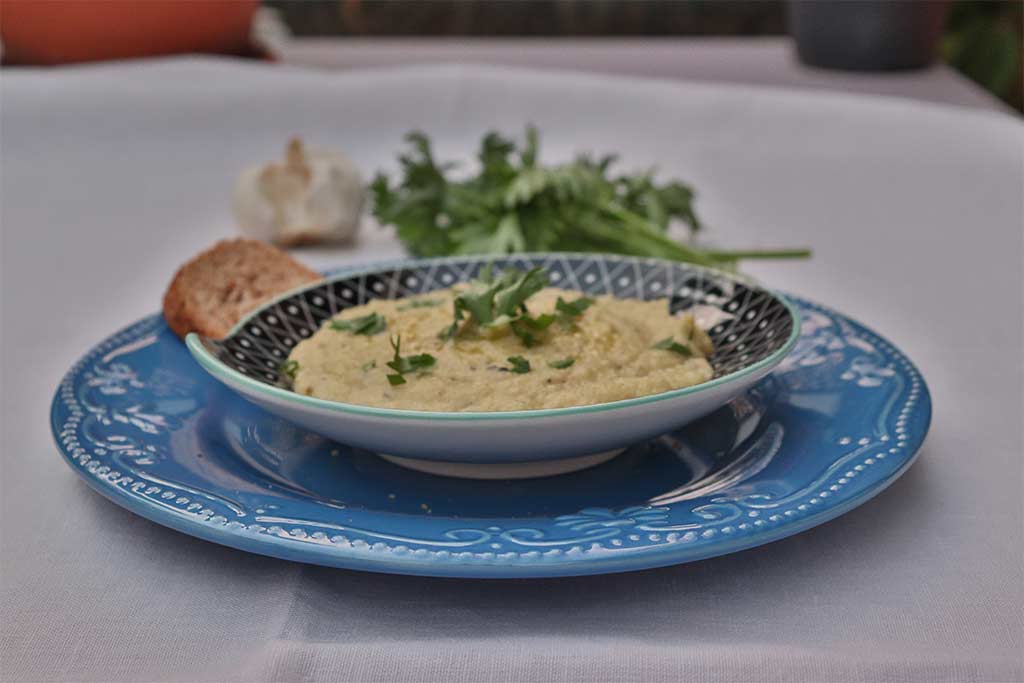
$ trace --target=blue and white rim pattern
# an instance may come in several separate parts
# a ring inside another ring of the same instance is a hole
[[[499,269],[544,267],[553,285],[591,295],[605,295],[648,300],[665,298],[672,313],[699,305],[718,312],[717,320],[708,331],[716,349],[710,360],[717,378],[725,376],[765,360],[784,345],[792,333],[795,322],[787,306],[771,292],[727,273],[679,262],[600,254],[524,254],[487,260],[477,256],[426,259],[343,274],[285,295],[236,326],[224,341],[206,341],[207,348],[226,366],[260,383],[286,388],[289,382],[279,374],[279,366],[298,342],[311,336],[325,320],[343,310],[378,298],[393,299],[422,294],[472,280],[489,262]]]

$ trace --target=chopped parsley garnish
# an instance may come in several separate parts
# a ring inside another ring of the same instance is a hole
[[[663,350],[671,351],[686,357],[692,357],[694,354],[692,350],[686,345],[676,342],[673,337],[670,336],[654,344],[653,348]]]
[[[505,317],[511,318],[520,313],[525,313],[525,301],[548,285],[548,275],[539,265],[524,273],[517,270],[504,271],[495,284],[496,292],[494,296],[493,317],[489,324],[498,324]]]
[[[548,364],[550,368],[559,369],[565,369],[571,367],[575,362],[575,358],[571,357],[568,357],[563,359],[550,361]]]
[[[366,372],[372,369],[376,368],[376,360],[372,360],[365,363],[361,366],[362,372]]]
[[[519,320],[525,314],[525,301],[547,285],[548,279],[546,274],[540,266],[525,272],[514,269],[505,270],[497,279],[493,275],[492,269],[489,265],[470,286],[468,290],[459,294],[455,299],[452,324],[441,331],[439,336],[445,340],[452,339],[458,334],[460,326],[468,314],[470,321],[482,327],[491,327]]]
[[[453,305],[453,322],[440,331],[438,337],[444,341],[448,341],[452,339],[458,334],[460,326],[464,318],[465,307],[461,299],[456,298]]]
[[[548,314],[543,314],[534,318],[524,313],[517,318],[510,321],[510,327],[513,332],[521,340],[525,347],[530,348],[534,346],[537,342],[536,334],[545,330],[555,320],[555,316]]]
[[[567,317],[578,317],[590,307],[594,302],[593,298],[586,297],[582,297],[570,303],[559,297],[556,304],[556,311],[560,314]]]
[[[530,372],[531,368],[529,361],[521,356],[513,356],[506,358],[511,365],[511,367],[507,369],[512,373],[523,374]]]
[[[560,296],[556,303],[556,315],[560,325],[564,328],[568,328],[575,324],[575,320],[583,314],[595,301],[588,297],[581,297],[571,302],[567,302]]]
[[[401,340],[400,335],[389,340],[394,351],[393,360],[386,364],[394,373],[386,376],[392,386],[406,383],[405,374],[414,372],[419,373],[427,371],[436,364],[436,357],[426,353],[403,357],[400,353],[400,346]]]
[[[386,328],[386,321],[384,317],[375,312],[367,315],[346,320],[332,320],[329,327],[333,330],[342,331],[347,331],[357,335],[374,335],[384,331]]]
[[[299,371],[299,365],[297,361],[293,360],[288,360],[280,365],[280,371],[294,382],[298,369]]]
[[[444,299],[423,299],[421,300],[412,300],[405,304],[399,305],[396,310],[403,311],[411,309],[428,308],[440,306],[444,303]]]
[[[472,323],[484,328],[508,324],[511,330],[522,342],[526,348],[531,348],[540,342],[540,335],[556,320],[565,328],[571,327],[575,322],[594,302],[592,298],[582,297],[570,302],[559,296],[554,314],[544,314],[534,317],[530,315],[526,305],[526,300],[548,285],[548,276],[540,266],[525,272],[513,269],[506,270],[495,279],[492,268],[489,264],[470,285],[469,289],[456,297],[453,306],[453,322],[438,334],[444,342],[455,338],[459,333],[464,322]]]
[[[500,324],[518,316],[527,299],[545,287],[549,281],[546,274],[540,266],[525,272],[514,269],[505,270],[498,278],[494,279],[490,268],[484,271],[473,289],[458,296],[463,302],[466,310],[478,324],[486,326]]]

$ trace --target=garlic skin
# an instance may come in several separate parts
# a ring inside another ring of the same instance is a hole
[[[351,241],[357,232],[365,198],[364,184],[357,168],[349,159],[337,153],[307,150],[297,137],[288,142],[284,163],[273,162],[246,168],[236,181],[233,196],[233,207],[236,220],[243,233],[250,237],[284,246],[345,242]]]

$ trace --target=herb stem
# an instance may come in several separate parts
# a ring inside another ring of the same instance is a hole
[[[803,259],[811,257],[812,251],[806,248],[800,248],[796,249],[777,249],[755,250],[710,250],[703,252],[715,259],[728,260],[753,259]]]
[[[701,251],[684,245],[670,238],[648,221],[611,201],[603,209],[612,216],[621,220],[629,226],[637,229],[634,233],[615,229],[607,229],[598,225],[589,225],[588,228],[596,232],[600,232],[602,237],[617,241],[628,246],[631,252],[640,255],[649,255],[651,251],[635,241],[631,244],[626,240],[645,240],[659,249],[659,255],[669,258],[713,267],[718,265],[718,261]]]

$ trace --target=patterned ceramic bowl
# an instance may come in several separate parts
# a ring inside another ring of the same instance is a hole
[[[376,451],[419,469],[466,476],[535,476],[562,472],[604,461],[624,446],[681,426],[720,407],[764,377],[791,350],[799,334],[800,321],[796,309],[785,298],[734,275],[676,262],[606,255],[574,254],[533,254],[505,258],[461,257],[412,261],[339,274],[287,294],[267,304],[239,323],[225,339],[217,341],[189,334],[187,345],[194,357],[213,377],[268,411],[336,440]],[[324,320],[342,310],[378,298],[398,298],[444,288],[473,279],[490,262],[499,268],[544,266],[554,286],[582,292],[646,300],[663,299],[671,313],[693,309],[714,342],[715,351],[710,360],[715,373],[711,381],[685,388],[621,401],[557,409],[496,412],[437,412],[385,409],[317,399],[293,392],[277,369],[297,342],[312,335]],[[532,463],[523,470],[517,463]]]

